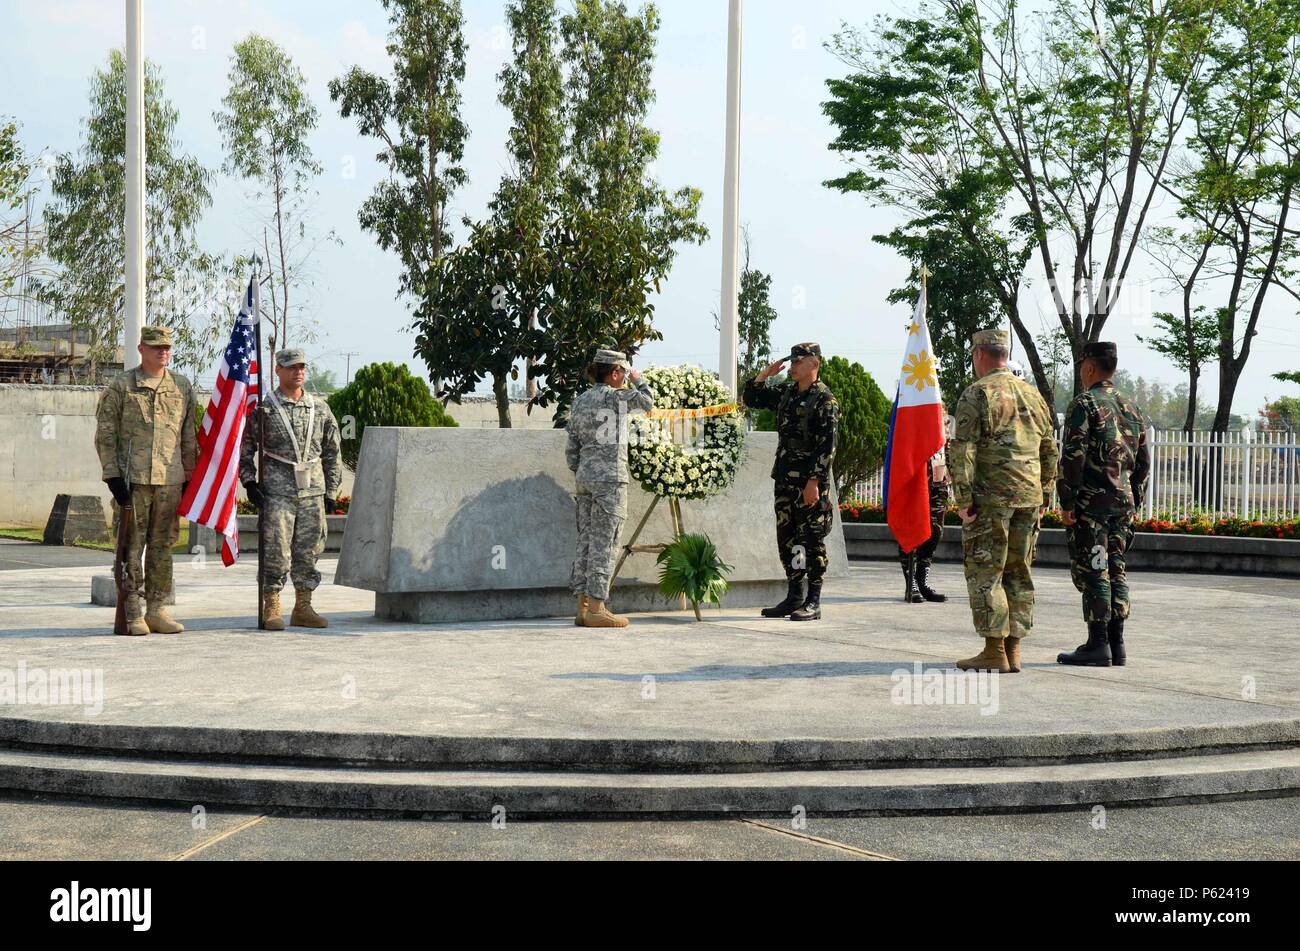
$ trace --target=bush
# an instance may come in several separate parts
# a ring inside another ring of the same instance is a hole
[[[845,358],[832,356],[821,365],[820,378],[832,392],[841,406],[837,449],[833,467],[838,491],[841,498],[856,483],[864,481],[880,469],[883,462],[892,405],[867,371],[857,362],[850,364]]]
[[[426,383],[410,374],[407,366],[390,363],[379,363],[360,368],[349,385],[329,396],[328,402],[342,430],[342,456],[348,468],[355,471],[360,446],[366,426],[455,427],[457,423],[433,397]]]

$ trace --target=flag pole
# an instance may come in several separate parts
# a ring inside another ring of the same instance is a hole
[[[265,428],[263,424],[262,404],[265,388],[265,366],[263,362],[261,334],[259,260],[254,253],[252,286],[253,290],[252,312],[254,320],[256,356],[258,373],[258,392],[254,410],[258,427],[258,459],[257,484],[262,496],[262,503],[258,507],[257,591],[258,599],[257,608],[258,630],[266,630],[263,565],[263,554],[265,545],[264,516],[266,497],[262,490],[265,468]]]

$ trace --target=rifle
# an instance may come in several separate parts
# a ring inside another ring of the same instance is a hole
[[[129,625],[126,615],[127,587],[127,560],[129,556],[129,528],[134,519],[133,501],[131,496],[130,473],[131,447],[129,443],[127,453],[127,463],[123,470],[127,484],[128,500],[127,504],[119,504],[117,534],[113,573],[117,593],[114,626],[114,635],[127,635]]]

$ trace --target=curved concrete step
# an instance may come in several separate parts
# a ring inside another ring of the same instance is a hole
[[[855,740],[799,739],[626,739],[567,737],[450,736],[177,726],[147,726],[0,717],[0,748],[140,756],[336,765],[390,765],[427,768],[717,772],[820,769],[937,768],[957,765],[1006,766],[1154,758],[1279,749],[1300,746],[1300,719],[1263,720],[1241,724],[1188,726],[1103,733],[1006,734],[978,736],[898,736]]]
[[[1300,749],[1117,762],[1096,762],[1049,766],[913,768],[858,770],[785,771],[714,774],[435,771],[383,768],[337,768],[185,762],[0,750],[0,789],[99,798],[145,800],[194,804],[488,816],[501,806],[509,815],[636,814],[790,814],[801,807],[806,813],[939,811],[1031,809],[1203,797],[1294,794],[1300,791]]]

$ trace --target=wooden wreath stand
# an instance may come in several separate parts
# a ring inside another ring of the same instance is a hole
[[[637,545],[642,532],[662,497],[655,493],[648,508],[632,534],[619,559],[610,580],[611,587],[628,557],[634,553],[650,553],[659,554],[668,547],[668,543],[647,544]],[[678,537],[684,534],[683,520],[679,500],[671,496],[668,501],[674,533]],[[686,610],[688,606],[687,598],[683,594],[680,598],[680,610]]]

